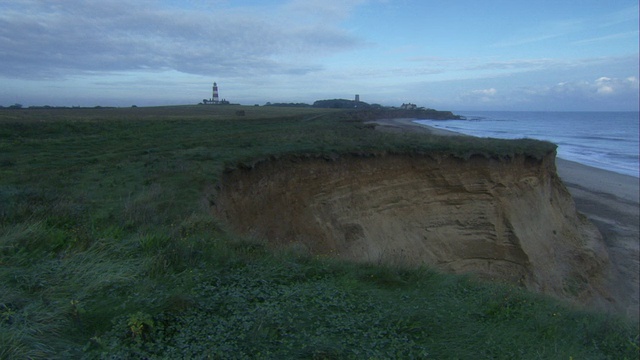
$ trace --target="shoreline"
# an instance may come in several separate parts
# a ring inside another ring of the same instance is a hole
[[[606,293],[602,295],[607,299],[608,304],[590,304],[635,319],[640,317],[640,194],[640,179],[635,177],[597,168],[556,157],[556,172],[573,198],[577,211],[587,217],[600,231],[608,251],[611,265],[607,275],[601,281]],[[403,119],[383,119],[369,122],[378,125],[376,130],[392,132],[416,131],[441,136],[470,136],[448,130],[444,130],[413,122],[415,119],[401,118]]]
[[[563,180],[566,186],[571,187],[580,187],[589,189],[614,196],[625,202],[640,204],[640,179],[629,175],[620,174],[615,172],[586,165],[573,161],[560,158],[556,158],[556,165],[558,174]]]
[[[625,202],[640,204],[640,178],[594,167],[582,164],[574,161],[561,158],[556,158],[556,165],[558,174],[567,186],[585,188],[595,191],[612,195]],[[445,130],[414,122],[417,119],[407,118],[399,118],[397,119],[383,119],[370,122],[380,125],[383,131],[397,132],[406,131],[419,131],[440,136],[471,136],[449,130]]]
[[[591,167],[602,170],[613,172],[618,174],[625,175],[640,179],[640,174],[637,168],[637,164],[623,162],[619,163],[612,157],[610,161],[606,160],[606,151],[602,152],[605,149],[594,146],[590,140],[586,140],[574,143],[570,140],[566,139],[567,143],[558,147],[557,157]],[[441,121],[417,119],[411,121],[417,124],[431,127],[437,130],[448,129],[444,131],[459,132],[460,135],[465,135],[481,137],[492,137],[506,139],[533,138],[525,134],[527,130],[516,130],[519,135],[515,136],[509,128],[502,128],[501,132],[509,133],[509,136],[500,135],[491,131],[482,135],[482,130],[476,129],[471,132],[466,131],[463,127],[453,129],[446,125],[447,121]],[[577,153],[572,154],[574,150],[569,149],[579,148],[586,145],[585,151],[596,153],[603,152],[594,158],[590,157],[583,157]],[[559,135],[558,142],[554,141],[554,136],[549,134],[543,135],[545,131],[541,130],[539,140],[559,144],[563,143],[562,140],[563,135]],[[623,148],[619,150],[623,152],[630,150]],[[548,123],[546,129],[551,125]],[[601,159],[600,155],[605,156]],[[612,134],[608,136],[616,136]],[[604,148],[608,148],[607,144]],[[618,155],[622,156],[622,153]],[[519,127],[519,125],[514,126]]]

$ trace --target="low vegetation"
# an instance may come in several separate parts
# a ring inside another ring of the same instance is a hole
[[[477,156],[507,158],[521,153],[538,159],[556,149],[553,144],[529,140],[511,141],[401,135],[372,131],[373,126],[362,123],[353,113],[332,109],[222,106],[185,106],[160,108],[96,109],[0,109],[0,355],[1,359],[144,358],[379,359],[383,358],[630,359],[638,358],[638,327],[624,319],[571,309],[559,302],[507,286],[482,283],[467,277],[440,274],[430,270],[350,264],[291,251],[270,249],[258,239],[239,238],[210,216],[205,193],[215,184],[226,167],[249,166],[256,161],[281,156],[338,156],[342,154],[445,153],[462,158]]]

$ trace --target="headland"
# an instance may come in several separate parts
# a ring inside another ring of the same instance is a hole
[[[634,318],[638,318],[640,260],[639,242],[640,234],[640,187],[638,178],[596,168],[560,158],[556,158],[557,173],[575,201],[576,209],[587,217],[598,229],[602,235],[611,261],[611,267],[608,272],[608,277],[605,282],[612,306]],[[386,119],[376,120],[377,128],[383,131],[410,131],[423,132],[443,136],[468,136],[451,131],[440,129],[417,123],[411,117],[401,119]]]

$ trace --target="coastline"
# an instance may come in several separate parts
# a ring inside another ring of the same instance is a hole
[[[604,194],[609,194],[617,198],[626,203],[640,204],[640,178],[635,177],[597,168],[557,157],[556,162],[557,172],[567,187],[585,189]],[[380,130],[393,132],[410,131],[418,131],[440,136],[470,136],[449,130],[445,130],[414,122],[415,119],[405,118],[397,119],[383,119],[370,122],[379,124]]]
[[[601,281],[607,292],[605,296],[611,304],[591,304],[599,307],[610,308],[633,319],[638,319],[639,315],[640,291],[640,179],[635,177],[596,168],[556,157],[556,172],[573,198],[578,212],[586,216],[601,232],[609,253],[611,268],[607,277]],[[448,130],[444,130],[413,122],[415,119],[383,119],[370,122],[378,125],[376,130],[393,132],[416,131],[441,136],[469,136]]]
[[[636,204],[640,203],[639,199],[640,189],[640,179],[635,177],[593,167],[573,161],[557,158],[556,162],[558,174],[563,180],[567,186],[578,187],[582,187],[613,195],[622,200],[632,202]]]

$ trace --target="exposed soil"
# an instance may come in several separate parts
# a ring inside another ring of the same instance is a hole
[[[553,156],[540,160],[522,157],[509,160],[496,160],[479,157],[463,160],[446,156],[384,156],[367,157],[347,156],[331,160],[292,158],[260,163],[249,169],[238,169],[226,173],[214,194],[213,215],[227,222],[236,233],[268,241],[275,246],[294,247],[308,252],[361,262],[396,264],[407,266],[426,265],[454,273],[471,273],[484,278],[512,283],[578,303],[608,309],[616,306],[616,300],[609,291],[607,279],[611,277],[609,253],[600,232],[586,217],[577,213],[573,199],[557,175]]]

